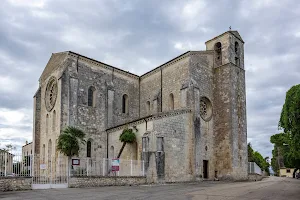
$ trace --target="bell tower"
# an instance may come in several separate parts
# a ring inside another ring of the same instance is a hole
[[[231,63],[243,69],[244,69],[244,42],[241,37],[239,33],[236,31],[228,31],[206,42],[206,50],[213,50],[214,52],[214,66],[217,67]]]
[[[247,169],[248,165],[247,148],[247,136],[246,113],[245,71],[244,68],[244,42],[237,31],[228,31],[206,42],[206,49],[214,52],[214,67],[213,78],[214,85],[213,87],[214,103],[213,107],[214,121],[215,172],[219,179],[243,180],[248,178],[248,174]]]

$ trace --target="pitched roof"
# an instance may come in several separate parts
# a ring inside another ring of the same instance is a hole
[[[211,41],[216,39],[217,38],[218,38],[228,33],[233,35],[237,38],[242,42],[245,43],[240,35],[238,31],[230,31],[232,30],[225,32],[205,42],[206,43],[207,43]]]

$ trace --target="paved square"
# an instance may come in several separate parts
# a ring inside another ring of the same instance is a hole
[[[219,182],[203,182],[195,184],[180,184],[166,185],[119,187],[84,188],[76,189],[77,188],[63,189],[35,190],[30,191],[10,192],[6,192],[0,193],[0,200],[6,200],[69,200],[101,199],[106,200],[136,200],[141,199],[156,200],[160,199],[169,200],[180,200],[184,199],[195,200],[257,200],[261,199],[266,200],[299,200],[300,198],[299,190],[300,186],[300,180],[289,178],[270,177],[258,182],[237,182],[233,183]]]

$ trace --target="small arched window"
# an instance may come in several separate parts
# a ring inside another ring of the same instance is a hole
[[[45,144],[43,144],[42,151],[43,159],[43,163],[45,163]]]
[[[239,50],[239,43],[237,42],[235,42],[235,52],[238,56]]]
[[[87,141],[87,157],[89,157],[90,159],[91,155],[91,141],[89,141],[91,140]]]
[[[128,95],[126,94],[124,94],[122,98],[122,113],[128,113]]]
[[[46,130],[46,134],[48,134],[49,122],[49,115],[47,113],[46,118],[46,128],[45,126]]]
[[[48,144],[48,170],[51,170],[52,166],[52,143],[51,139],[49,139]]]
[[[222,44],[219,42],[218,41],[215,45],[214,49],[215,51],[215,57],[216,55],[215,60],[215,61],[217,65],[222,65]]]
[[[48,144],[48,161],[51,161],[52,153],[52,143],[51,139],[49,139]]]
[[[146,110],[147,114],[150,114],[150,101],[147,101],[146,104]]]
[[[114,158],[114,146],[111,146],[110,149],[110,158]]]
[[[95,87],[91,86],[90,88],[89,86],[88,93],[88,106],[90,106],[95,107],[96,99],[96,91]]]
[[[171,93],[169,96],[169,110],[174,110],[174,95]]]
[[[53,113],[52,126],[52,131],[55,131],[56,127],[56,112],[54,109]]]
[[[240,65],[239,52],[239,46],[238,42],[235,42],[235,63],[238,67]]]

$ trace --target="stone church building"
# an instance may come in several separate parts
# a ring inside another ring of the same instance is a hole
[[[127,144],[120,159],[146,160],[146,170],[147,178],[153,182],[160,181],[170,182],[199,180],[201,178],[239,180],[247,179],[247,137],[246,114],[245,74],[244,65],[244,42],[237,31],[228,31],[206,42],[206,50],[200,51],[189,51],[167,62],[140,76],[70,51],[51,54],[52,55],[39,79],[39,87],[34,97],[34,125],[33,140],[34,154],[40,156],[46,163],[49,156],[56,156],[56,141],[62,129],[67,126],[77,126],[86,133],[87,144],[82,145],[79,158],[90,158],[97,160],[116,157],[122,145],[118,138],[126,126],[134,128],[137,140],[135,144]]]

